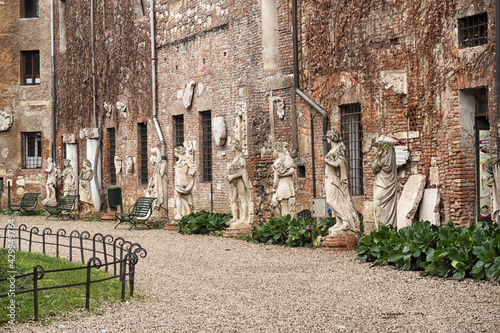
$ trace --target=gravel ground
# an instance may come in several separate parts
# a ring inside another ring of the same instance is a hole
[[[90,315],[85,311],[78,311],[52,321],[48,324],[29,323],[0,327],[0,331],[31,332],[500,332],[500,285],[488,282],[458,281],[420,276],[419,272],[405,272],[386,267],[373,267],[369,264],[355,259],[356,251],[334,252],[247,243],[243,241],[210,236],[185,235],[163,230],[128,230],[124,227],[115,228],[111,222],[45,221],[45,217],[15,217],[16,224],[24,223],[29,227],[75,230],[108,234],[141,244],[148,252],[148,256],[140,260],[136,270],[136,287],[143,300],[133,300],[129,303],[111,303],[98,311],[102,315]],[[8,222],[9,216],[0,216],[0,225],[2,229]]]

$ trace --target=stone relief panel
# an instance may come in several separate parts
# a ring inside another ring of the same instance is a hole
[[[183,100],[182,98],[183,105],[185,109],[189,109],[191,107],[193,98],[194,90],[196,83],[195,81],[190,81],[186,86],[185,90],[184,91]]]
[[[234,135],[236,140],[239,140],[242,146],[244,155],[248,155],[248,150],[247,129],[248,125],[247,120],[247,107],[246,103],[242,102],[237,102],[235,108],[235,118]]]
[[[4,131],[8,131],[11,127],[13,122],[13,116],[8,113],[4,111],[0,111],[0,132]]]
[[[274,103],[274,107],[279,118],[282,119],[284,118],[285,113],[284,104],[284,100],[282,97],[276,96],[274,97],[272,97],[272,102]]]
[[[212,131],[213,133],[216,146],[224,146],[224,145],[226,141],[227,134],[224,117],[220,116],[218,117],[214,117],[212,121]]]
[[[381,71],[381,82],[385,85],[384,89],[392,89],[394,93],[402,95],[407,95],[407,76],[405,71]]]

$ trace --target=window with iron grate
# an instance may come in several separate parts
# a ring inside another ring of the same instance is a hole
[[[363,195],[363,166],[362,143],[362,136],[361,115],[360,104],[340,105],[341,123],[341,130],[342,140],[346,146],[346,155],[349,165],[349,187],[351,195],[355,196],[359,196]]]
[[[184,140],[184,116],[182,115],[178,115],[173,117],[174,121],[175,144],[175,147],[182,146],[183,146]]]
[[[116,145],[115,128],[107,128],[109,143],[109,156],[108,154],[109,169],[110,181],[111,185],[116,185],[117,183],[117,179],[115,162],[114,158],[116,154]]]
[[[20,5],[20,14],[21,18],[35,18],[39,17],[39,1],[37,0],[21,0]]]
[[[208,182],[212,181],[212,144],[211,121],[211,111],[205,111],[200,113],[201,115],[202,138],[201,143],[202,141],[202,178],[204,182]]]
[[[26,169],[41,168],[42,164],[42,155],[41,136],[41,132],[26,132],[22,134],[22,167]]]
[[[21,61],[22,85],[36,85],[40,84],[40,51],[21,51]]]
[[[148,156],[147,123],[138,123],[138,134],[139,154],[138,158],[140,162],[139,182],[143,185],[148,183],[149,179],[148,178]]]
[[[458,20],[459,36],[459,48],[473,47],[483,45],[488,43],[487,28],[488,21],[487,18],[487,13],[483,13],[472,16],[465,17]]]

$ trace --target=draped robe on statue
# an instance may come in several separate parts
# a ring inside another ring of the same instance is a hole
[[[377,229],[380,224],[389,225],[396,227],[397,223],[397,169],[394,145],[390,143],[382,143],[377,152],[376,158],[372,163],[372,169],[375,174],[374,191],[375,224]]]

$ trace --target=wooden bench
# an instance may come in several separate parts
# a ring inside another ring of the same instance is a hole
[[[9,201],[8,207],[11,211],[10,215],[11,214],[15,212],[14,211],[20,212],[22,216],[23,215],[28,214],[28,212],[32,212],[37,206],[38,202],[38,197],[41,193],[25,193],[22,199],[20,204],[16,205],[17,204],[11,204]]]
[[[121,221],[116,224],[115,228],[119,225],[123,223],[127,222],[131,224],[129,230],[133,227],[137,227],[138,225],[142,225],[146,226],[151,229],[149,225],[145,224],[151,215],[152,211],[152,203],[157,199],[153,197],[139,197],[135,203],[131,208],[129,213],[115,213],[115,216]]]
[[[56,207],[46,207],[46,210],[49,214],[46,219],[52,216],[57,216],[57,219],[66,217],[74,220],[76,216],[70,215],[78,209],[77,203],[78,195],[66,195],[57,205]]]

